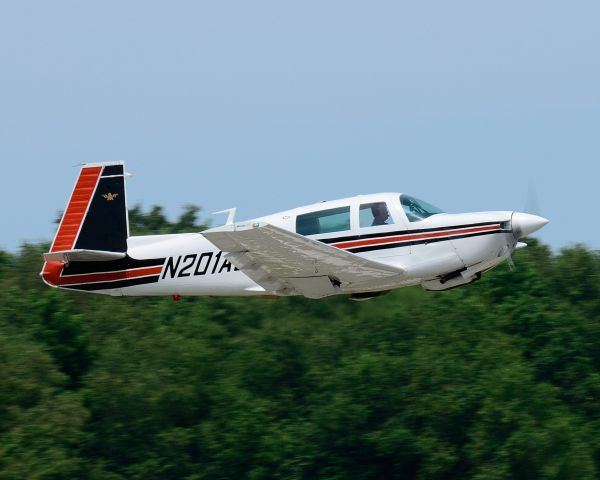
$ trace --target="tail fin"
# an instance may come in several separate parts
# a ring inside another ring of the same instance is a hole
[[[127,239],[129,232],[126,202],[124,161],[83,165],[51,247],[48,260],[58,259],[62,252],[72,254],[76,251],[86,251],[89,258],[95,251],[100,260],[104,251],[107,260],[116,256],[123,256],[127,249]]]

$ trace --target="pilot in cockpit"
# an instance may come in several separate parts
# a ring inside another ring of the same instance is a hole
[[[377,203],[371,207],[371,211],[374,218],[371,226],[387,225],[387,219],[389,218],[389,214],[385,203]]]

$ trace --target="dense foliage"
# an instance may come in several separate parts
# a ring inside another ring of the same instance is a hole
[[[44,245],[24,245],[19,254],[0,253],[0,479],[221,479],[225,478],[356,479],[378,478],[461,479],[596,479],[600,466],[600,257],[579,245],[554,254],[532,240],[529,247],[515,254],[516,272],[501,265],[475,284],[447,292],[428,293],[415,286],[367,302],[355,303],[342,296],[319,301],[296,298],[269,300],[257,298],[185,298],[176,304],[169,298],[115,298],[46,288],[38,277]],[[139,207],[129,216],[137,232],[170,232],[195,226],[197,210],[189,206],[180,219],[170,224],[159,208],[145,214]]]

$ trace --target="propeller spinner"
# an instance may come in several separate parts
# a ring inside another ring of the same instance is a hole
[[[513,234],[518,239],[531,234],[540,229],[550,221],[543,217],[526,213],[518,212],[514,212],[511,218]]]

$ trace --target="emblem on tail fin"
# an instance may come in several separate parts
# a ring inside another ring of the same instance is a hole
[[[110,192],[106,194],[102,194],[102,198],[103,196],[107,201],[111,201],[115,200],[115,199],[118,195],[118,193],[110,193]]]

